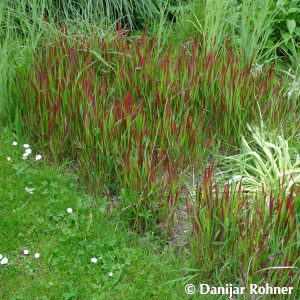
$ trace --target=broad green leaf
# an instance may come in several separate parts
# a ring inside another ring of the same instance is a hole
[[[287,22],[287,26],[290,34],[292,35],[296,27],[296,21],[293,19],[288,19]]]
[[[287,13],[290,14],[291,13],[300,12],[300,9],[298,8],[295,7],[288,9]]]

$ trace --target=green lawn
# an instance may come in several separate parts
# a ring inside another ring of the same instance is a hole
[[[172,281],[183,276],[184,262],[170,252],[165,253],[162,241],[158,242],[150,233],[146,236],[139,236],[129,231],[127,226],[114,214],[108,214],[106,199],[95,199],[85,193],[82,187],[77,186],[75,176],[65,167],[58,168],[49,165],[43,158],[39,161],[35,161],[35,155],[39,153],[35,147],[29,147],[33,150],[26,161],[21,158],[24,152],[23,143],[29,142],[16,139],[9,130],[1,130],[0,147],[0,253],[9,260],[7,265],[0,265],[0,298],[4,300],[11,299],[133,299],[184,299],[184,284]],[[22,254],[24,249],[29,250],[29,255]],[[98,259],[97,264],[90,261],[94,257]],[[73,213],[69,214],[66,208],[72,208]],[[35,258],[34,253],[40,253],[40,258]],[[18,141],[17,147],[12,145],[13,141]],[[108,276],[111,271],[114,276]],[[11,161],[6,160],[11,156]],[[31,194],[29,189],[34,189]]]

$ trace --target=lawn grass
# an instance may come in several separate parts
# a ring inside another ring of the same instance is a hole
[[[0,143],[0,230],[1,234],[0,253],[8,259],[8,265],[0,265],[0,299],[102,299],[181,299],[184,295],[184,286],[178,282],[172,283],[171,281],[184,276],[183,268],[185,257],[175,257],[172,251],[164,252],[164,244],[149,233],[144,236],[137,236],[115,213],[108,213],[108,204],[105,198],[95,198],[87,194],[82,187],[78,186],[76,176],[66,167],[55,167],[48,164],[43,158],[39,161],[34,161],[34,152],[26,160],[22,159],[23,148],[22,144],[29,141],[14,138],[11,131],[1,128]],[[24,188],[34,188],[33,194],[26,192]],[[94,264],[89,260],[95,256],[99,261]],[[30,251],[28,257],[23,254],[24,248]],[[67,213],[67,208],[73,208],[73,214]],[[36,259],[33,254],[39,252],[41,257]],[[14,140],[19,141],[17,146],[11,145]],[[35,153],[36,147],[31,147]],[[113,277],[108,275],[113,271]],[[11,161],[6,160],[9,155]]]

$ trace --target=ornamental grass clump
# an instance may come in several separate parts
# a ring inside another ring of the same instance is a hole
[[[59,38],[45,40],[39,53],[34,53],[34,64],[18,71],[14,84],[18,87],[13,89],[13,96],[16,101],[16,123],[31,133],[31,138],[36,140],[42,149],[47,150],[56,163],[67,158],[76,161],[84,178],[94,190],[121,198],[123,212],[130,213],[137,220],[141,231],[146,225],[146,219],[154,214],[158,216],[154,223],[164,220],[172,225],[170,209],[175,206],[182,190],[180,178],[181,170],[201,165],[214,140],[221,139],[238,141],[247,122],[256,120],[258,105],[262,107],[263,114],[270,116],[269,126],[277,126],[287,108],[281,88],[273,78],[273,69],[263,69],[259,76],[254,77],[251,71],[251,65],[241,68],[238,58],[227,43],[219,54],[213,50],[209,52],[195,37],[194,42],[185,44],[180,50],[172,47],[165,49],[157,43],[156,37],[150,37],[146,30],[140,38],[130,38],[125,31],[117,31],[114,39],[104,39],[92,33],[89,37],[76,34],[69,36],[66,28]]]
[[[289,194],[293,185],[300,185],[300,158],[299,153],[295,153],[292,148],[289,147],[289,141],[285,139],[279,134],[269,135],[265,129],[263,121],[262,120],[260,128],[256,127],[247,126],[249,131],[252,135],[251,139],[242,138],[241,153],[230,157],[225,157],[225,168],[229,170],[233,173],[241,176],[243,183],[243,185],[248,192],[253,194],[262,192],[262,187],[269,195],[271,191],[276,192],[277,188],[284,189],[288,195]]]
[[[209,278],[212,283],[216,280],[234,282],[248,287],[248,283],[260,283],[264,281],[271,282],[275,286],[297,286],[298,277],[296,272],[299,265],[299,245],[297,241],[299,232],[299,214],[296,213],[299,209],[300,189],[293,186],[288,194],[282,187],[276,197],[272,191],[267,194],[265,190],[260,196],[247,193],[241,182],[232,190],[227,183],[223,188],[219,188],[217,184],[213,179],[213,165],[206,168],[203,184],[196,187],[196,199],[187,202],[187,207],[192,230],[191,249],[195,268],[199,268],[199,272],[203,278]],[[270,202],[270,206],[266,201],[268,195]]]

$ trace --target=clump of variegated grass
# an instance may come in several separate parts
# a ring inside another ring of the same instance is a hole
[[[265,129],[264,123],[262,120],[259,128],[248,125],[248,129],[252,137],[246,140],[246,138],[242,136],[241,152],[235,156],[224,157],[224,162],[225,166],[223,168],[236,176],[240,176],[240,180],[242,180],[244,188],[251,194],[261,193],[262,187],[269,195],[271,191],[275,192],[278,188],[283,189],[289,194],[293,185],[300,185],[300,158],[299,154],[289,147],[289,141],[285,139],[279,134],[269,134]]]
[[[124,211],[133,213],[133,217],[139,219],[139,227],[144,229],[147,218],[151,224],[153,212],[168,219],[170,207],[175,207],[181,188],[179,183],[181,170],[193,165],[200,166],[214,141],[221,138],[227,141],[239,141],[246,123],[257,119],[259,104],[262,108],[262,113],[270,118],[269,126],[277,126],[289,106],[281,87],[273,77],[274,70],[264,67],[258,76],[253,76],[251,63],[245,68],[241,67],[239,58],[226,42],[222,52],[209,51],[196,39],[190,44],[186,44],[179,50],[171,46],[166,50],[157,45],[156,38],[148,36],[146,30],[140,38],[129,38],[125,31],[116,32],[115,39],[106,39],[92,33],[90,37],[77,34],[69,36],[65,27],[60,37],[44,41],[39,53],[34,54],[34,65],[18,70],[15,81],[10,83],[18,86],[12,91],[16,104],[17,125],[30,130],[33,139],[37,140],[41,147],[48,150],[54,160],[72,159],[79,163],[82,175],[94,189],[120,195]]]
[[[297,278],[296,273],[299,260],[297,239],[298,239],[299,216],[296,212],[299,208],[300,192],[299,187],[293,186],[288,194],[285,189],[281,187],[275,198],[274,193],[263,190],[261,195],[248,193],[241,182],[232,190],[228,183],[222,188],[213,180],[213,166],[206,167],[203,183],[196,188],[196,199],[186,202],[192,227],[191,249],[195,268],[199,268],[199,272],[203,278],[208,278],[212,282],[216,280],[235,282],[247,287],[249,283],[259,283],[265,280],[275,286],[285,286],[292,285],[297,286]],[[267,197],[271,200],[268,204]]]

